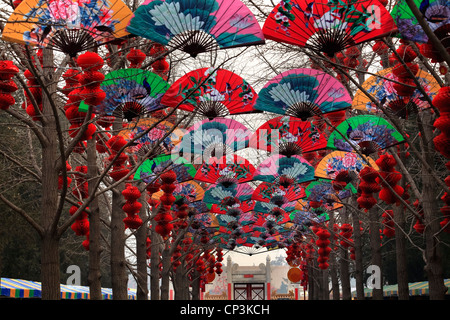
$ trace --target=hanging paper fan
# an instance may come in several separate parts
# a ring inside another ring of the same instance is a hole
[[[179,202],[180,203],[184,203],[189,204],[194,202],[198,202],[202,200],[204,195],[204,190],[197,182],[193,181],[184,181],[186,182],[175,183],[175,188],[172,195],[176,198],[175,203]],[[152,195],[152,198],[158,200],[163,195],[163,191],[161,190]]]
[[[254,211],[260,213],[272,215],[278,217],[284,223],[289,221],[289,212],[295,210],[296,202],[297,201],[287,202],[283,203],[285,204],[279,205],[268,202],[261,202],[257,201],[255,205]]]
[[[430,108],[429,104],[417,88],[410,96],[406,97],[400,96],[396,91],[394,87],[394,82],[389,81],[390,78],[395,81],[404,82],[394,75],[391,67],[380,71],[375,75],[371,76],[363,83],[362,88],[374,98],[384,102],[384,107],[400,117],[404,118],[411,113]],[[419,68],[416,78],[432,101],[439,90],[440,86],[432,75]],[[375,113],[382,113],[363,91],[358,90],[353,99],[352,108]],[[391,108],[390,102],[404,102],[397,108]]]
[[[298,184],[291,184],[286,187],[278,183],[266,182],[261,182],[256,188],[253,193],[252,198],[253,200],[263,202],[270,202],[276,204],[278,203],[281,204],[285,202],[289,202],[305,197],[306,195],[302,186]]]
[[[182,182],[192,180],[196,172],[196,168],[190,163],[183,158],[177,157],[170,155],[166,155],[162,156],[159,156],[152,159],[148,159],[143,162],[136,171],[134,175],[134,180],[142,180],[146,183],[152,183],[160,173],[172,170],[176,173],[176,182]]]
[[[295,183],[300,183],[313,180],[314,178],[314,167],[302,157],[296,155],[289,157],[277,154],[275,154],[263,160],[257,167],[254,174],[254,180],[269,182],[277,181],[277,182],[286,186]]]
[[[133,140],[133,145],[127,148],[126,152],[133,154],[135,153],[141,156],[145,155],[151,150],[153,150],[152,155],[161,155],[170,153],[174,146],[180,142],[184,133],[181,129],[175,128],[173,124],[167,121],[162,121],[155,118],[143,118],[136,122],[130,122],[125,129],[119,132],[117,136],[123,136],[127,142]]]
[[[338,80],[322,71],[314,70],[316,69],[301,68],[286,71],[278,75],[265,84],[259,93],[254,109],[257,109],[298,118],[304,121],[313,116],[320,116],[323,114],[345,109],[350,107],[352,101],[350,96],[346,89]]]
[[[207,119],[197,122],[187,130],[180,143],[174,148],[174,152],[179,152],[193,154],[202,156],[195,158],[193,163],[197,164],[201,164],[206,161],[211,157],[220,157],[231,152],[248,147],[248,143],[251,132],[246,126],[235,120],[222,118],[217,118],[211,121]]]
[[[344,120],[329,136],[327,147],[336,150],[355,152],[355,149],[360,151],[364,155],[368,155],[382,149],[385,149],[397,144],[404,142],[404,138],[388,121],[383,118],[372,115],[360,115]],[[343,134],[346,138],[344,140]]]
[[[190,237],[194,240],[199,240],[200,236],[204,235],[208,235],[210,237],[214,237],[218,235],[220,226],[219,222],[215,215],[208,213],[197,213],[199,214],[192,215],[189,219],[190,221],[186,236]]]
[[[247,200],[251,200],[253,189],[248,183],[241,183],[239,184],[234,184],[225,186],[220,184],[216,184],[212,185],[206,190],[204,195],[203,202],[213,204],[218,204],[225,205],[231,207],[239,207],[240,202]]]
[[[264,24],[263,31],[266,38],[279,42],[286,43],[309,48],[317,52],[322,52],[331,57],[336,53],[348,47],[390,34],[396,29],[393,19],[385,7],[378,0],[320,0],[316,1],[302,0],[287,0],[279,3],[271,12]]]
[[[151,40],[171,48],[179,49],[195,57],[200,53],[214,50],[218,47],[222,49],[260,44],[264,44],[264,37],[258,22],[252,12],[240,0],[205,0],[200,2],[196,1],[164,0],[166,1],[147,0],[137,8],[127,28],[128,32]]]
[[[236,204],[239,204],[239,210],[241,214],[241,215],[245,213],[253,210],[255,205],[255,201],[253,200],[248,199],[246,200],[242,200],[236,201]],[[220,214],[227,214],[227,213],[230,208],[231,207],[225,204],[214,204],[208,203],[210,204],[206,204],[206,205],[211,213]]]
[[[230,250],[241,251],[235,250],[241,247],[247,247],[252,248],[256,243],[257,245],[258,237],[261,233],[261,230],[254,229],[252,225],[242,226],[236,218],[226,215],[218,215],[217,218],[219,224],[219,228],[218,233],[214,238],[216,244],[223,248]]]
[[[329,220],[329,217],[326,211],[320,211],[316,213],[312,210],[295,210],[290,213],[290,220],[294,225],[299,227],[302,231],[306,232],[310,231],[309,227],[314,224],[318,223],[322,223]]]
[[[249,145],[255,148],[265,150],[269,152],[277,152],[286,156],[295,154],[299,155],[303,153],[310,152],[326,148],[327,139],[324,133],[319,131],[317,127],[310,121],[303,121],[297,118],[288,116],[280,116],[272,119],[266,122],[255,131],[250,138]]]
[[[54,49],[75,57],[77,53],[93,48],[97,46],[129,35],[125,29],[132,15],[131,10],[120,0],[93,0],[89,1],[77,0],[52,0],[48,1],[38,0],[23,0],[9,18],[2,33],[2,38],[7,41],[23,44],[35,45]]]
[[[315,172],[315,177],[329,179],[333,180],[338,173],[345,170],[349,172],[353,172],[357,175],[359,175],[360,170],[369,165],[378,171],[378,167],[375,162],[371,157],[365,156],[364,159],[358,154],[353,152],[338,151],[334,151],[322,158],[322,159],[317,165]]]
[[[210,211],[209,206],[208,208],[207,204],[202,201],[196,201],[188,204],[191,209],[192,207],[193,212],[200,213],[209,213]]]
[[[339,208],[343,206],[341,202],[345,199],[351,196],[356,193],[356,188],[352,184],[348,184],[343,190],[339,191],[335,191],[330,180],[319,179],[319,180],[311,182],[305,190],[306,196],[306,200],[309,201],[309,206],[315,207],[322,206],[328,210],[334,210]],[[313,201],[316,204],[312,204]]]
[[[246,159],[237,155],[231,155],[220,158],[210,158],[208,162],[204,162],[197,172],[194,178],[196,180],[211,183],[216,183],[226,180],[230,182],[240,183],[250,181],[252,180],[255,169],[253,165]]]
[[[165,108],[160,102],[163,95],[169,87],[169,84],[161,77],[149,71],[133,68],[115,70],[107,74],[100,87],[106,93],[106,97],[101,104],[95,107],[93,112],[103,115],[112,115],[123,118],[130,121],[134,118],[145,115],[157,110]],[[83,102],[78,109],[85,112],[87,111],[87,107]]]
[[[252,113],[258,111],[253,108],[257,95],[253,88],[242,78],[238,75],[230,71],[223,69],[216,69],[212,68],[203,68],[191,71],[181,77],[172,84],[164,96],[161,103],[167,106],[197,113],[210,119],[236,114]]]
[[[405,0],[398,0],[394,6],[391,12],[392,17],[397,25],[401,38],[417,42],[428,42],[428,37],[423,29],[418,22],[417,19]],[[414,0],[415,5],[418,7],[422,15],[425,19],[428,25],[432,31],[435,31],[450,24],[450,6],[447,0]]]

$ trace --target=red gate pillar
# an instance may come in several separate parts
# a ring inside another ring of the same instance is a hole
[[[267,300],[271,300],[271,286],[270,282],[268,282],[266,287],[267,289]]]

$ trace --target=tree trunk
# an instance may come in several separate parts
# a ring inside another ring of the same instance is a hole
[[[200,300],[200,275],[198,271],[194,269],[194,274],[193,278],[194,278],[191,285],[192,287],[192,300]]]
[[[357,212],[353,211],[352,213],[353,235],[353,240],[355,252],[355,268],[354,275],[356,282],[356,294],[357,300],[365,300],[364,293],[364,277],[363,263],[362,244],[360,228],[360,225],[358,217]]]
[[[345,248],[341,248],[340,252],[341,254],[341,259],[339,260],[340,266],[340,275],[342,290],[342,299],[345,300],[351,300],[351,289],[350,282],[348,254],[348,250]]]
[[[308,300],[314,300],[315,298],[315,289],[316,287],[314,277],[315,277],[313,264],[314,266],[314,259],[313,261],[312,259],[311,264],[308,265]]]
[[[147,249],[146,245],[148,225],[147,216],[148,218],[146,204],[143,195],[140,199],[142,206],[140,212],[140,216],[143,221],[142,225],[136,232],[136,240],[137,270],[137,300],[148,300],[148,287],[147,264]]]
[[[183,263],[177,267],[176,270],[174,277],[175,300],[189,300],[189,282],[187,278],[185,265]]]
[[[330,254],[330,268],[329,273],[331,278],[332,288],[332,299],[335,300],[340,300],[340,292],[339,281],[337,271],[337,261],[336,257],[337,249],[337,247],[335,251],[334,245],[335,246],[333,242],[332,243],[332,250]],[[331,211],[329,214],[330,218],[329,222],[329,226],[333,226],[329,229],[331,229],[331,235],[330,239],[334,239],[336,235],[333,227],[335,223],[335,217],[334,212]]]
[[[422,199],[425,229],[424,233],[426,249],[425,252],[426,263],[425,270],[428,276],[430,300],[441,300],[445,299],[445,293],[447,289],[444,284],[442,261],[442,256],[438,239],[436,235],[440,229],[439,218],[438,214],[439,210],[436,199],[435,190],[435,183],[431,175],[423,174],[422,179],[423,186]],[[432,131],[432,118],[430,112],[422,112],[422,120],[424,127],[425,141],[432,141],[433,132]],[[422,146],[424,152],[424,156],[430,166],[434,168],[434,160],[433,156],[434,152],[433,144],[432,143]]]
[[[50,234],[46,234],[42,239],[41,246],[41,280],[42,300],[61,300],[60,281],[60,270],[59,247],[59,238],[55,237],[56,236]]]
[[[112,201],[111,221],[110,225],[111,233],[111,270],[113,298],[115,300],[128,300],[127,278],[125,254],[125,243],[124,224],[123,219],[125,218],[125,214],[122,208],[124,201],[121,193],[124,189],[124,183],[122,183],[113,190]],[[113,129],[115,133],[122,129],[122,123],[120,118],[117,118],[113,124]]]
[[[407,262],[406,241],[406,237],[404,233],[405,227],[404,209],[402,206],[398,206],[393,209],[394,213],[395,229],[395,240],[397,271],[398,295],[398,300],[409,300],[408,273]]]
[[[372,290],[372,300],[383,300],[383,288],[382,271],[381,273],[382,265],[381,249],[380,228],[380,224],[378,212],[376,207],[374,207],[369,210],[369,227],[370,233],[371,259],[371,265],[375,266],[379,268],[380,272],[379,276],[380,276],[379,282],[381,285],[380,289],[374,288]]]
[[[54,115],[50,102],[50,98],[45,94],[43,94],[42,106],[43,110],[42,132],[47,139],[47,143],[42,148],[42,203],[41,224],[43,228],[43,233],[41,236],[41,268],[42,300],[58,300],[61,298],[60,289],[60,274],[59,245],[59,236],[57,236],[57,226],[56,215],[58,208],[58,174],[57,170],[58,152],[58,146],[56,126]],[[44,82],[47,86],[48,91],[53,95],[56,91],[56,84],[52,78],[53,66],[53,52],[48,49],[44,49],[43,54],[44,76]]]
[[[169,289],[170,279],[171,259],[170,248],[168,244],[166,239],[165,243],[165,247],[163,251],[162,252],[162,268],[163,266],[161,277],[161,300],[169,300]]]
[[[322,286],[321,284],[322,290],[322,300],[329,300],[329,271],[327,270],[322,270]]]
[[[160,278],[160,271],[159,267],[160,259],[160,246],[161,238],[159,234],[155,232],[155,227],[156,223],[153,221],[151,231],[151,241],[152,245],[151,248],[150,275],[150,279],[151,283],[150,286],[151,300],[160,300],[160,288],[159,284]]]
[[[89,217],[89,269],[88,280],[90,291],[90,300],[102,300],[101,283],[101,273],[100,258],[102,249],[100,244],[101,238],[100,234],[101,230],[100,221],[100,215],[97,196],[96,198],[95,196],[89,205],[90,212]],[[93,195],[96,191],[94,187],[97,182],[97,174],[98,176],[97,168],[96,138],[94,134],[93,138],[87,141],[87,178],[89,195]]]
[[[340,257],[339,261],[340,267],[340,275],[342,290],[342,300],[351,300],[351,289],[350,282],[349,265],[348,248],[340,248]],[[348,223],[348,213],[345,207],[341,211],[341,216],[342,220],[341,223]]]

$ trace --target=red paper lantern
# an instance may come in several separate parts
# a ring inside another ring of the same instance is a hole
[[[295,283],[299,282],[302,278],[302,271],[298,268],[290,268],[287,274],[288,279],[292,282]]]
[[[158,192],[160,190],[161,184],[158,183],[158,182],[155,182],[151,183],[146,186],[146,191],[147,189],[148,193],[152,194]]]
[[[80,93],[81,96],[85,103],[90,106],[96,106],[100,104],[106,97],[106,93],[99,87],[93,87],[95,88],[89,87],[85,87]]]
[[[152,64],[153,71],[156,73],[163,73],[168,71],[170,66],[169,67],[169,63],[164,59],[159,59],[161,60],[158,60]]]
[[[171,193],[176,189],[176,185],[172,183],[165,183],[161,185],[161,190],[162,190],[166,193]]]
[[[109,148],[116,153],[118,153],[127,143],[123,136],[114,136],[106,142]]]
[[[140,209],[141,209],[142,205],[139,201],[126,201],[122,208],[124,212],[125,212],[128,214],[135,214],[139,213]]]
[[[71,228],[75,233],[77,236],[81,236],[86,235],[89,233],[89,220],[87,219],[76,219],[74,223],[72,224]]]
[[[434,144],[437,151],[447,158],[450,159],[450,137],[449,137],[443,133],[441,133],[433,139]]]
[[[409,78],[403,78],[398,81],[402,83],[393,83],[393,87],[397,94],[404,97],[407,97],[412,95],[416,89],[415,85],[414,80],[413,80]]]
[[[411,62],[417,57],[417,53],[408,45],[403,44],[396,50],[397,52],[406,63]]]
[[[130,170],[123,166],[113,166],[112,171],[108,173],[113,180],[118,181],[125,177],[129,172]]]
[[[373,46],[372,45],[372,50],[378,55],[382,55],[387,53],[389,49],[389,48],[385,43],[380,40],[377,40]]]
[[[146,54],[141,51],[142,50],[136,49],[131,49],[127,56],[126,55],[128,62],[129,60],[131,64],[130,66],[131,68],[135,68],[135,67],[139,68],[146,57]]]
[[[11,94],[5,93],[1,93],[0,91],[0,109],[5,110],[9,108],[11,106],[15,104],[15,100],[13,96]]]
[[[419,49],[423,56],[424,55],[426,57],[431,59],[432,63],[441,62],[444,60],[441,56],[438,51],[434,49],[434,46],[430,43],[423,43],[423,44],[419,46]]]
[[[160,178],[164,185],[165,184],[170,184],[175,182],[176,180],[176,175],[174,171],[172,170],[165,172],[162,174],[161,174]]]
[[[77,63],[84,72],[86,70],[91,71],[99,71],[103,66],[104,62],[102,58],[96,53],[87,51],[89,52],[87,52],[79,56],[76,60]]]
[[[127,201],[135,201],[141,197],[141,193],[137,187],[132,185],[128,184],[124,190],[123,189],[122,194]]]
[[[80,84],[86,87],[93,88],[99,87],[101,83],[105,78],[105,77],[101,72],[97,71],[86,71],[78,77]]]
[[[0,62],[0,80],[9,80],[13,77],[19,72],[19,68],[18,67],[14,65],[13,61],[7,60],[3,60],[1,61]]]
[[[441,112],[439,116],[435,121],[433,124],[433,126],[440,130],[443,133],[448,136],[450,136],[450,112]]]
[[[425,228],[425,226],[421,223],[419,219],[417,219],[415,225],[413,227],[417,233],[423,234],[422,233],[424,232]]]
[[[86,116],[86,113],[84,112],[80,112],[78,106],[71,106],[65,110],[65,114],[67,118],[71,124],[81,124],[83,123]]]
[[[171,224],[166,224],[164,225],[156,225],[155,227],[155,231],[159,234],[164,238],[168,236],[172,230],[173,229],[173,225]]]
[[[16,84],[13,80],[0,80],[0,92],[6,93],[10,93],[15,92],[18,88]]]
[[[129,215],[123,219],[123,221],[126,227],[130,229],[137,229],[141,226],[143,222],[141,218],[137,215]]]
[[[436,95],[433,99],[432,104],[441,112],[450,112],[450,87],[441,87]]]
[[[408,62],[405,67],[403,64],[399,63],[392,68],[392,73],[399,78],[400,81],[404,80],[402,79],[412,78],[408,71],[409,70],[415,77],[419,71],[419,67],[417,63],[414,63]]]
[[[373,196],[372,194],[368,194],[362,193],[357,199],[357,201],[360,207],[364,209],[365,209],[366,212],[374,206],[377,202],[377,201]]]
[[[81,137],[81,140],[90,140],[95,132],[97,128],[96,127],[93,123],[89,123],[86,128]],[[69,128],[69,136],[73,138],[75,138],[80,131],[81,125],[82,124],[76,123],[74,124],[72,124]]]

